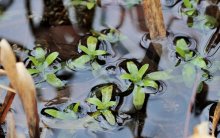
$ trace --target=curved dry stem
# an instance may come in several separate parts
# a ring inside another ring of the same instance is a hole
[[[16,90],[17,86],[17,76],[16,63],[16,59],[11,47],[8,42],[4,39],[2,41],[1,39],[0,46],[0,62],[3,66],[10,81],[14,89],[15,88]]]
[[[0,84],[0,89],[3,89],[11,92],[16,93],[16,90],[12,88],[5,86]]]
[[[39,118],[37,110],[37,105],[35,93],[36,93],[35,88],[34,82],[32,78],[25,67],[23,63],[22,64],[21,62],[16,64],[18,73],[19,74],[18,79],[18,94],[21,100],[23,106],[26,113],[26,117],[28,124],[29,130],[29,134],[31,138],[38,138],[39,136]]]

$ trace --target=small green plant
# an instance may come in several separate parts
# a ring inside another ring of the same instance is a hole
[[[79,111],[79,109],[80,103],[74,103],[70,105],[65,108],[63,112],[55,109],[49,108],[50,109],[45,109],[44,112],[50,116],[54,118],[65,120],[72,119],[76,119],[78,118],[76,113],[80,112]]]
[[[204,16],[205,20],[204,26],[208,27],[208,28],[212,29],[218,26],[219,24],[216,18],[213,17],[208,15],[206,15]]]
[[[197,12],[197,11],[193,4],[190,0],[183,0],[183,4],[185,8],[183,12],[183,13],[189,17],[193,17],[196,16]]]
[[[182,74],[183,80],[187,87],[191,87],[193,84],[193,80],[194,82],[196,72],[196,68],[204,70],[208,69],[207,68],[207,64],[204,58],[201,56],[199,54],[194,56],[193,53],[194,52],[190,50],[187,43],[184,39],[178,39],[176,43],[176,51],[179,56],[186,61],[186,64],[184,65],[183,66]],[[207,76],[208,74],[206,72],[202,75]]]
[[[105,86],[100,88],[101,93],[102,97],[102,100],[101,100],[96,97],[88,98],[89,99],[85,100],[91,104],[95,105],[97,108],[97,110],[94,114],[93,112],[94,117],[99,116],[101,113],[109,123],[109,124],[114,125],[115,125],[115,118],[110,109],[108,109],[116,105],[116,102],[115,101],[111,101],[113,89],[113,86],[111,85],[109,86]]]
[[[89,62],[92,62],[96,60],[98,56],[102,55],[106,55],[107,53],[106,51],[102,50],[96,50],[98,40],[96,40],[98,39],[92,36],[89,36],[87,39],[87,47],[83,45],[80,42],[79,45],[78,44],[79,48],[79,49],[83,51],[84,53],[83,55],[73,61],[69,63],[69,67],[73,69],[76,68],[84,68],[85,64]]]
[[[62,68],[58,65],[60,64],[53,65],[54,62],[57,58],[59,54],[57,53],[59,52],[54,52],[46,56],[47,52],[41,48],[36,48],[33,52],[34,56],[30,56],[28,57],[31,62],[32,62],[31,66],[28,70],[30,74],[36,76],[40,76],[41,79],[42,80],[36,83],[38,84],[42,82],[46,81],[50,84],[56,87],[63,87],[64,85],[64,84],[60,79],[56,77],[55,73],[61,69]]]
[[[155,80],[153,80],[146,75],[144,78],[144,76],[149,66],[149,64],[147,64],[143,65],[139,70],[138,68],[135,64],[134,62],[131,61],[127,62],[127,68],[129,72],[130,73],[125,73],[120,76],[121,79],[129,80],[136,85],[133,91],[133,103],[136,109],[139,110],[142,108],[145,98],[145,92],[142,87],[150,87],[156,89],[158,89],[158,85]]]
[[[93,30],[92,33],[95,35],[97,35],[98,39],[102,41],[103,40],[107,41],[111,43],[115,43],[126,39],[128,37],[124,36],[121,32],[120,33],[117,29],[111,28],[107,34],[101,33]]]
[[[88,7],[86,8],[90,10],[93,9],[95,7],[96,3],[97,0],[72,0],[72,4],[78,6],[79,5]]]
[[[190,50],[186,41],[184,41],[186,40],[182,38],[182,39],[177,40],[176,44],[176,48],[175,46],[177,54],[183,59],[187,61],[191,59],[192,59],[193,55],[193,51]]]

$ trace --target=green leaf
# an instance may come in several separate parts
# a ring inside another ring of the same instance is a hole
[[[172,71],[156,71],[158,72],[153,72],[148,74],[147,77],[151,79],[152,80],[168,80],[174,77],[169,73]]]
[[[86,5],[89,10],[93,8],[95,5],[95,3],[93,2],[87,2]]]
[[[206,15],[205,18],[206,20],[204,25],[209,28],[211,29],[217,27],[218,26],[218,22],[216,18],[212,17],[213,16]]]
[[[97,109],[102,108],[103,109],[104,108],[103,104],[98,98],[94,97],[92,98],[87,98],[89,99],[85,100],[91,104],[95,105],[99,108]]]
[[[35,49],[35,58],[40,61],[43,62],[45,59],[45,57],[46,53],[44,49],[43,51],[43,49],[39,47]]]
[[[158,85],[154,80],[144,79],[143,81],[143,85],[146,87],[151,87],[155,89],[158,89]]]
[[[133,103],[136,109],[139,110],[141,109],[144,103],[145,99],[145,93],[143,92],[141,87],[137,86],[136,85],[133,91]]]
[[[110,110],[104,110],[102,113],[104,116],[106,120],[107,120],[110,125],[115,125],[116,121],[115,122],[115,117],[114,116]]]
[[[202,57],[199,56],[197,57],[190,62],[197,67],[205,69],[207,68],[207,65],[205,61]]]
[[[203,89],[203,82],[200,82],[199,86],[197,88],[197,93],[201,93]]]
[[[137,75],[138,73],[138,69],[134,62],[130,61],[128,62],[127,63],[127,68],[129,72],[133,75]]]
[[[103,55],[107,54],[107,52],[103,50],[96,50],[95,52],[94,50],[94,55],[98,56],[99,55]]]
[[[58,56],[60,54],[58,52],[54,52],[50,54],[49,54],[46,59],[45,62],[47,63],[46,66],[47,66],[51,65]]]
[[[196,71],[194,66],[191,64],[185,64],[183,68],[182,75],[185,85],[189,88],[192,87],[194,82],[195,78]]]
[[[133,78],[130,74],[126,73],[123,74],[119,77],[122,79],[133,80]]]
[[[76,113],[79,111],[80,103],[81,102],[77,102],[74,106],[73,111]]]
[[[28,69],[28,71],[30,75],[35,74],[37,74],[41,72],[42,71],[40,71],[36,69]]]
[[[64,83],[58,78],[57,78],[55,74],[47,74],[46,77],[46,81],[53,86],[57,87],[60,88],[58,87],[63,87],[64,85]]]
[[[31,56],[27,57],[31,60],[35,67],[39,66],[40,64],[36,58]]]
[[[101,88],[102,99],[103,100],[101,101],[106,103],[110,101],[112,97],[113,85],[108,85],[110,86],[105,86]]]
[[[96,46],[98,41],[97,38],[93,37],[94,36],[89,36],[87,39],[87,44],[89,51],[93,52],[94,51],[96,50]]]
[[[193,16],[196,12],[196,9],[192,8],[194,9],[190,9],[186,11],[185,10],[185,14],[189,16]]]
[[[46,113],[55,118],[62,119],[62,120],[69,119],[77,119],[77,116],[74,112],[68,113],[63,112],[55,110],[56,109],[46,109],[45,112]]]
[[[142,78],[145,73],[147,70],[149,66],[149,64],[146,64],[142,66],[138,72],[138,77],[141,78]]]
[[[69,67],[73,69],[76,67],[77,68],[84,68],[84,65],[91,60],[91,59],[89,55],[83,55],[73,61],[69,64]]]
[[[178,41],[177,39],[176,46],[176,51],[181,57],[185,59],[186,52],[187,54],[189,50],[188,45],[184,39],[179,39]]]
[[[190,1],[191,0],[183,0],[183,3],[186,8],[192,8],[193,6]]]
[[[115,101],[112,101],[104,103],[105,109],[109,109],[108,108],[116,105],[117,103]]]
[[[91,55],[92,53],[92,52],[88,50],[88,48],[82,45],[80,45],[79,48],[81,50],[87,54],[87,55]]]

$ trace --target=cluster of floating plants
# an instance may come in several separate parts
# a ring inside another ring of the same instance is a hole
[[[130,60],[128,59],[120,63],[125,65],[122,69],[120,76],[120,80],[124,80],[130,85],[127,89],[131,91],[133,96],[133,104],[136,110],[141,110],[143,106],[145,101],[146,94],[150,94],[155,93],[160,90],[161,85],[161,81],[167,80],[171,80],[175,77],[171,73],[176,69],[171,69],[162,71],[148,72],[149,64],[142,65],[136,61]],[[99,44],[104,41],[108,42],[112,44],[123,40],[127,38],[115,29],[107,29],[102,32],[92,31],[91,35],[83,37],[87,40],[84,44],[80,39],[78,45],[78,50],[80,54],[79,58],[68,60],[66,66],[73,70],[78,70],[83,69],[87,66],[89,66],[91,70],[97,70],[101,68],[101,66],[98,62],[100,56],[108,56],[110,55],[107,50],[104,50],[103,44]],[[179,38],[175,39],[174,44],[175,50],[178,61],[176,66],[182,66],[182,77],[184,82],[187,87],[191,88],[195,79],[198,69],[204,73],[200,74],[204,79],[201,82],[199,87],[201,87],[199,91],[202,91],[202,82],[206,80],[210,77],[209,73],[206,59],[201,56],[195,49],[190,48],[190,42],[185,38]],[[56,72],[58,72],[62,68],[59,62],[55,63],[56,59],[57,59],[59,54],[56,52],[51,53],[47,55],[46,51],[39,47],[34,50],[30,52],[32,56],[27,57],[31,61],[31,65],[29,69],[29,73],[36,77],[36,80],[41,80],[35,84],[41,83],[45,81],[54,86],[60,88],[64,86],[64,83],[56,76]],[[101,114],[106,119],[109,124],[114,125],[116,124],[115,114],[112,113],[113,109],[117,106],[117,102],[115,98],[113,92],[114,90],[113,85],[104,85],[96,90],[99,94],[95,93],[85,100],[91,107],[96,107],[92,111],[91,116],[95,118],[99,117]],[[49,107],[42,110],[41,113],[49,117],[51,117],[64,120],[69,119],[77,119],[80,115],[76,114],[81,114],[79,111],[80,103],[73,103],[61,111],[57,108],[53,107]]]
[[[204,13],[199,13],[199,11],[197,9],[197,5],[199,5],[200,1],[201,0],[183,0],[183,2],[181,10],[182,14],[186,15],[188,17],[187,21],[187,25],[190,27],[194,27],[196,23],[196,22],[200,22],[197,24],[201,25],[199,27],[203,28],[206,27],[212,29],[218,26],[219,22],[217,21],[219,20],[214,17],[205,13],[203,14]]]

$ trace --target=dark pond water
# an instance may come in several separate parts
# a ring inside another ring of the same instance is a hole
[[[44,47],[51,52],[56,51],[60,53],[59,57],[61,62],[65,63],[70,59],[74,59],[80,56],[77,46],[80,39],[84,40],[90,29],[100,32],[109,28],[116,28],[127,38],[113,44],[107,42],[102,44],[111,55],[106,57],[102,57],[106,62],[99,70],[95,72],[88,68],[84,70],[79,70],[73,71],[67,68],[63,69],[58,75],[61,79],[65,80],[67,84],[65,88],[58,90],[44,82],[37,90],[38,107],[41,120],[41,124],[42,138],[72,137],[77,138],[89,138],[93,137],[104,138],[167,138],[181,138],[188,130],[188,135],[192,134],[193,128],[195,125],[203,121],[209,121],[209,115],[210,107],[220,99],[220,53],[219,49],[220,45],[220,35],[219,26],[211,29],[204,26],[203,20],[199,17],[194,20],[194,27],[188,27],[189,18],[181,13],[182,6],[182,2],[177,0],[162,0],[164,18],[167,31],[167,38],[162,40],[152,41],[149,38],[148,30],[145,26],[145,22],[141,5],[136,5],[129,8],[124,1],[110,1],[106,0],[102,1],[101,7],[97,6],[94,10],[84,10],[81,6],[72,6],[68,0],[1,0],[0,5],[2,12],[0,16],[0,38],[5,38],[12,44],[17,44],[13,48],[21,60],[25,61],[27,57],[26,50],[31,50],[38,46]],[[149,72],[168,70],[172,70],[172,79],[160,81],[160,90],[156,92],[150,88],[151,94],[146,94],[146,98],[143,109],[137,112],[132,103],[132,93],[125,96],[115,96],[119,104],[114,110],[116,118],[117,125],[111,127],[102,116],[96,120],[91,119],[86,112],[91,112],[92,108],[85,102],[94,87],[101,84],[115,84],[121,92],[126,92],[130,84],[129,82],[123,81],[119,77],[123,70],[119,64],[126,59],[134,59],[142,64],[146,63],[150,65]],[[199,74],[205,73],[203,70],[198,70],[192,76],[191,85],[187,86],[184,82],[184,78],[181,74],[186,63],[176,56],[174,44],[177,38],[185,38],[190,44],[192,49],[201,56],[206,59],[210,76],[207,80],[203,81],[203,87],[202,92],[196,94],[195,91],[202,79]],[[42,109],[48,107],[54,107],[63,110],[68,104],[80,102],[82,109],[79,120],[59,120],[48,117],[41,114]],[[200,15],[209,14],[215,18],[219,24],[220,18],[219,5],[218,1],[209,1],[201,0],[197,8]],[[18,96],[13,103],[12,108],[15,114],[16,128],[28,136],[28,131],[26,128],[25,116]],[[194,98],[195,93],[196,95],[195,103],[192,107],[192,113],[190,110],[190,103]],[[0,80],[2,84],[8,84],[7,79],[2,77]],[[6,132],[6,128],[3,124],[2,128]],[[176,66],[179,61],[182,62]]]

